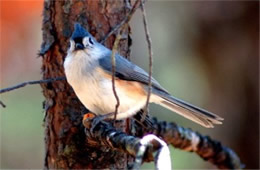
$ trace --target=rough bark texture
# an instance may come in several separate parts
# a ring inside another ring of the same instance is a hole
[[[52,83],[42,85],[43,93],[45,97],[44,107],[46,112],[45,123],[45,138],[46,152],[44,165],[46,169],[53,168],[68,168],[72,169],[77,168],[83,169],[88,168],[94,169],[103,168],[126,168],[126,155],[101,146],[91,145],[84,133],[84,129],[82,123],[82,115],[85,109],[83,105],[79,102],[72,89],[65,80]],[[43,32],[43,40],[40,54],[42,57],[42,68],[43,78],[64,76],[63,62],[65,58],[70,36],[73,30],[73,26],[75,22],[79,22],[88,29],[91,34],[95,36],[98,41],[103,37],[117,24],[124,18],[128,11],[129,4],[126,0],[108,1],[104,0],[86,1],[50,1],[44,1],[43,22],[42,30]],[[119,52],[124,56],[129,56],[129,51],[130,39],[128,35],[129,30],[125,30],[119,45]],[[104,44],[111,49],[116,35],[112,35]]]

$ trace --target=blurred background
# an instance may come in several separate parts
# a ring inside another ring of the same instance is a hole
[[[248,169],[259,169],[259,90],[259,66],[259,1],[253,1],[182,1],[148,1],[146,6],[148,21],[152,42],[154,58],[153,75],[159,82],[175,96],[203,108],[213,112],[225,118],[223,125],[217,126],[213,129],[206,129],[160,107],[151,105],[152,114],[162,120],[173,121],[185,127],[189,127],[194,130],[218,140],[223,144],[233,149],[239,156]],[[40,86],[34,85],[0,95],[0,100],[6,104],[6,108],[0,107],[0,139],[0,168],[10,169],[31,168],[43,168],[44,144],[44,129],[42,125],[44,115],[42,107],[43,98]],[[1,54],[0,65],[0,87],[4,88],[24,81],[41,79],[41,59],[37,57],[41,42],[41,28],[43,1],[39,0],[29,1],[5,1],[0,1],[1,6],[0,35]],[[147,46],[144,34],[141,14],[138,10],[131,21],[133,43],[131,60],[147,70],[148,70],[148,55]],[[202,160],[195,154],[178,150],[171,147],[173,169],[189,169],[216,168],[210,164]],[[143,169],[153,168],[153,164],[144,164]]]

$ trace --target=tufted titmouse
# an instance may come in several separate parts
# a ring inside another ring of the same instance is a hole
[[[74,31],[70,40],[70,44],[64,64],[65,72],[67,80],[74,90],[81,102],[92,112],[98,115],[104,115],[115,111],[115,106],[117,102],[112,89],[112,77],[111,50],[96,41],[94,37],[79,24],[77,22],[74,27]],[[116,92],[119,97],[120,103],[118,110],[117,120],[132,116],[145,106],[147,97],[148,89],[149,75],[142,69],[136,65],[130,62],[118,54],[115,55],[116,62],[115,81]],[[205,127],[213,127],[213,124],[221,124],[222,118],[214,114],[187,103],[170,95],[153,77],[152,80],[152,87],[150,101],[151,102],[158,104],[195,122]]]

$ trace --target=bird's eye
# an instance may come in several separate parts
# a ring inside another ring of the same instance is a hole
[[[94,45],[94,42],[92,38],[90,37],[87,37],[83,38],[83,43],[85,47]]]
[[[89,41],[91,45],[92,44],[93,46],[94,43],[91,37],[89,37]]]

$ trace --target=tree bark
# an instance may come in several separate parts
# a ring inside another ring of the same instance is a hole
[[[45,97],[44,105],[45,113],[45,145],[46,149],[44,165],[45,169],[55,168],[68,169],[82,169],[119,168],[126,168],[127,164],[127,158],[125,154],[110,149],[103,146],[98,146],[94,141],[90,141],[85,137],[84,128],[82,124],[82,115],[86,110],[80,102],[72,89],[66,81],[59,81],[42,85],[43,93]],[[98,41],[102,39],[107,33],[125,17],[129,10],[129,4],[128,0],[112,1],[108,0],[78,1],[53,1],[49,0],[44,2],[42,31],[43,33],[43,40],[40,52],[42,59],[42,72],[44,80],[45,78],[64,76],[64,71],[63,64],[68,46],[70,36],[73,30],[74,23],[78,22],[88,29],[91,34],[95,36]],[[131,40],[128,35],[129,29],[124,32],[119,45],[119,52],[124,56],[129,56],[130,51],[129,48]],[[111,49],[116,35],[113,35],[106,41],[105,45]]]

